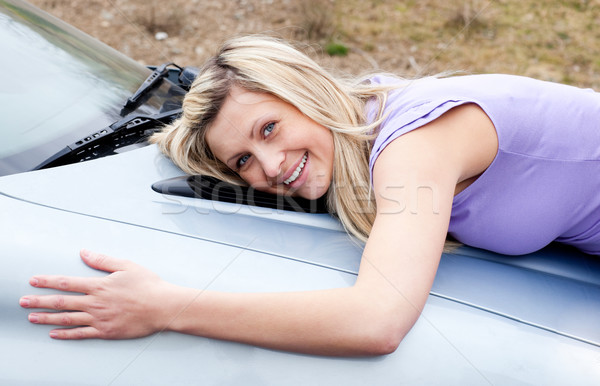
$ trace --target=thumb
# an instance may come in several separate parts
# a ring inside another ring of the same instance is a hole
[[[129,268],[129,262],[125,260],[115,258],[102,254],[94,252],[84,249],[80,250],[80,256],[85,263],[92,268],[112,273],[113,272],[118,271],[125,270]]]

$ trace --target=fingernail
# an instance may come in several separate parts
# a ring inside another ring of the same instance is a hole
[[[85,258],[89,257],[89,253],[91,253],[86,249],[82,249],[81,252],[81,256],[83,257],[87,257]]]
[[[58,337],[58,333],[57,333],[53,331],[49,333],[50,337],[52,338],[56,338]]]
[[[38,323],[39,319],[38,315],[34,314],[30,314],[28,318],[31,323]]]
[[[27,298],[21,298],[19,304],[20,302],[20,306],[25,307],[29,307],[30,303],[30,300]]]
[[[31,278],[30,281],[30,285],[35,286],[36,286],[40,283],[39,282],[37,278]]]

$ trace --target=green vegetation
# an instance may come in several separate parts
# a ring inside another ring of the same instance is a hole
[[[349,48],[340,43],[329,42],[325,47],[326,52],[331,56],[346,56],[348,53]]]

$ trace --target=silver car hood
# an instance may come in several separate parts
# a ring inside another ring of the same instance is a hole
[[[37,291],[27,286],[29,276],[39,273],[86,275],[102,274],[85,267],[76,256],[82,246],[139,262],[170,281],[182,285],[228,291],[285,291],[352,286],[360,262],[361,246],[345,234],[336,220],[327,215],[301,214],[157,194],[149,188],[154,182],[183,174],[151,146],[85,163],[0,178],[0,227],[2,256],[1,281],[3,330],[0,341],[0,374],[0,380],[28,382],[39,378],[29,370],[33,361],[40,374],[48,374],[51,382],[81,383],[82,376],[92,376],[89,383],[114,384],[174,382],[268,384],[363,384],[365,372],[374,384],[423,383],[585,383],[600,377],[600,269],[599,260],[558,247],[522,258],[504,257],[465,247],[443,257],[424,314],[394,354],[374,359],[323,358],[287,353],[171,333],[130,341],[57,342],[47,338],[48,328],[27,323],[27,311],[18,308],[18,297]],[[68,361],[69,368],[79,368],[73,374],[56,370],[60,361]],[[102,357],[102,368],[93,366]]]
[[[155,182],[185,174],[159,153],[154,145],[135,150],[88,162],[61,167],[7,176],[0,179],[0,193],[17,199],[66,211],[154,229],[244,248],[265,253],[275,253],[283,257],[295,258],[341,269],[350,272],[356,272],[361,252],[361,245],[351,242],[337,221],[325,214],[306,214],[161,194],[152,190],[151,185]]]

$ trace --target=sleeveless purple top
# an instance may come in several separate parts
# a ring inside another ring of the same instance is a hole
[[[510,255],[526,254],[538,250],[554,240],[575,246],[586,253],[600,254],[600,94],[579,88],[510,75],[473,75],[438,79],[427,79],[405,83],[409,85],[390,92],[384,111],[388,115],[381,126],[370,156],[371,175],[378,156],[391,141],[434,120],[452,108],[467,103],[475,103],[487,114],[495,126],[499,143],[497,155],[486,171],[466,189],[454,197],[448,233],[464,244]],[[374,84],[389,84],[400,82],[394,78],[376,76],[370,79]],[[368,117],[371,122],[374,118],[375,112],[371,107]]]

